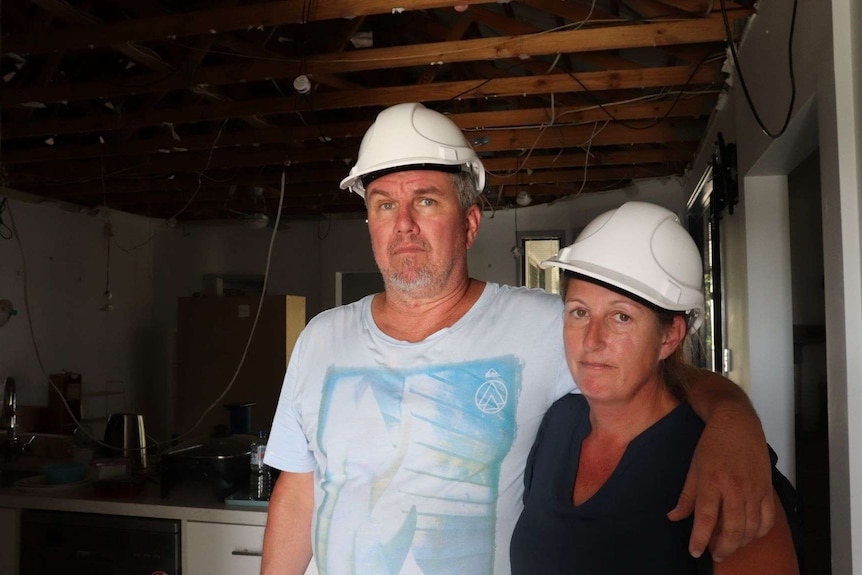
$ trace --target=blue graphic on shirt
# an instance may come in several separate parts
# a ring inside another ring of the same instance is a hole
[[[516,431],[515,416],[521,385],[522,366],[513,355],[499,358],[410,369],[366,369],[330,368],[324,381],[317,439],[326,464],[320,469],[325,496],[317,511],[316,558],[321,574],[391,575],[468,573],[478,575],[494,573],[495,523],[500,467],[512,445]]]

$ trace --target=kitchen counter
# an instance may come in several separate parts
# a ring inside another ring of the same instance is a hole
[[[144,517],[265,526],[268,508],[264,505],[249,506],[219,502],[207,483],[196,481],[185,482],[172,487],[169,498],[161,499],[157,480],[149,480],[142,493],[133,497],[111,498],[95,497],[92,484],[69,489],[58,489],[54,487],[42,489],[28,488],[26,492],[16,487],[0,488],[0,508],[53,510]]]
[[[267,517],[267,503],[250,501],[221,503],[208,482],[204,481],[185,481],[172,486],[168,498],[161,498],[158,480],[154,478],[147,481],[142,492],[136,496],[108,498],[96,497],[92,483],[75,486],[53,486],[40,487],[36,482],[23,482],[25,490],[15,486],[0,489],[0,574],[17,573],[21,542],[18,532],[24,510],[37,510],[176,520],[180,523],[181,568],[184,575],[232,575],[236,573],[256,573],[260,571],[263,535]],[[316,575],[317,571],[312,562],[306,575]]]

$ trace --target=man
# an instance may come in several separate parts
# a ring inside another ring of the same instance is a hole
[[[574,389],[562,349],[562,305],[557,297],[535,290],[487,284],[468,277],[466,253],[478,234],[482,211],[474,203],[484,186],[485,170],[458,127],[447,118],[418,104],[400,104],[382,111],[363,139],[356,165],[341,185],[365,197],[373,252],[385,282],[385,292],[316,316],[304,331],[290,359],[265,461],[282,471],[270,502],[262,569],[264,574],[303,574],[313,552],[318,567],[329,574],[509,574],[508,542],[520,511],[525,460],[544,412],[558,398]],[[670,516],[677,520],[689,514],[694,496],[698,505],[690,549],[698,555],[712,537],[713,556],[722,557],[750,538],[764,533],[772,523],[771,489],[767,451],[760,424],[743,395],[730,383],[705,374],[693,393],[692,404],[708,424],[678,508]],[[713,526],[720,515],[723,523],[713,536]]]

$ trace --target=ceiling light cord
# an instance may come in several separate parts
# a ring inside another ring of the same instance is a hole
[[[784,122],[780,130],[774,133],[769,130],[762,120],[754,104],[743,76],[743,72],[740,65],[727,14],[725,0],[720,0],[720,7],[724,24],[727,44],[749,108],[763,133],[772,139],[776,139],[783,135],[789,124],[792,114],[796,96],[796,86],[793,59],[793,42],[798,0],[793,0],[793,4],[787,50],[788,54],[789,74],[791,85],[791,94],[790,101]]]

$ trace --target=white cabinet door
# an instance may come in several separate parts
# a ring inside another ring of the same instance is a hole
[[[17,562],[19,542],[19,535],[18,522],[19,513],[17,509],[4,508],[0,508],[0,574],[4,575],[17,573]]]
[[[255,575],[260,572],[264,527],[258,526],[212,523],[188,521],[183,532],[184,546],[188,575],[229,575],[244,574]],[[318,575],[317,569],[312,561],[305,575]]]

